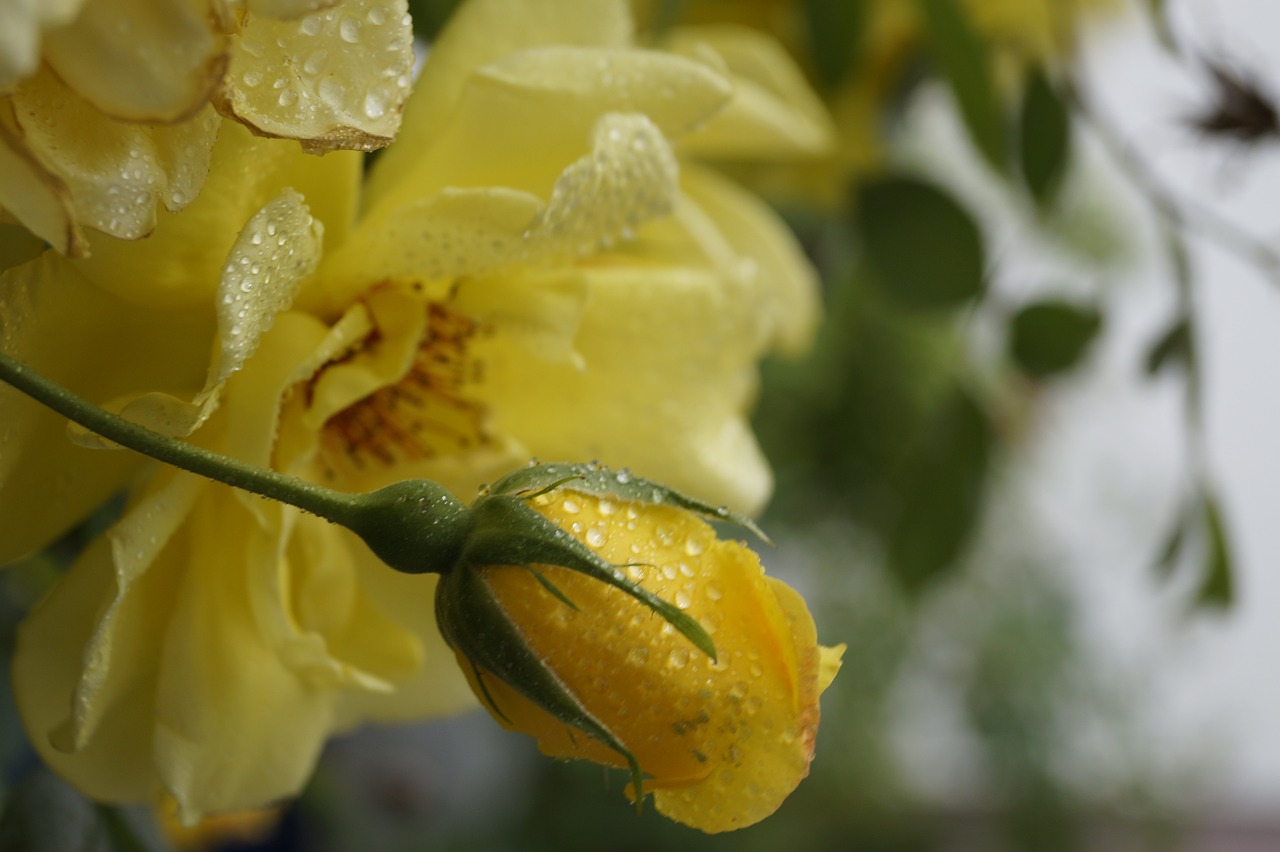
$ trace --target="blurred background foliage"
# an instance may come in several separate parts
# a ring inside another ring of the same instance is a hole
[[[636,17],[647,42],[660,46],[679,26],[741,25],[779,36],[829,106],[839,134],[839,149],[826,159],[783,168],[739,162],[718,165],[772,199],[791,223],[824,280],[827,318],[812,352],[804,360],[766,363],[755,425],[777,475],[777,492],[764,524],[781,546],[762,555],[768,566],[807,593],[824,639],[849,644],[843,672],[823,701],[824,721],[812,774],[773,819],[729,836],[707,837],[626,806],[619,774],[540,758],[532,744],[477,716],[412,728],[365,731],[335,742],[305,796],[279,810],[192,833],[151,831],[147,814],[94,807],[40,768],[21,736],[6,686],[0,687],[0,750],[7,787],[0,848],[160,849],[167,844],[209,849],[562,850],[1041,850],[1178,848],[1179,831],[1126,700],[1128,684],[1084,649],[1078,615],[1016,494],[996,486],[1028,429],[1044,389],[1087,367],[1092,348],[1107,329],[1107,304],[1087,287],[1038,287],[1046,296],[1013,305],[993,295],[989,280],[998,266],[982,198],[993,198],[1090,275],[1121,274],[1125,237],[1110,226],[1104,200],[1072,188],[1081,133],[1095,134],[1125,169],[1127,152],[1097,122],[1074,79],[1077,44],[1089,27],[1105,26],[1116,0],[635,0]],[[1207,474],[1199,467],[1166,542],[1151,542],[1153,561],[1169,566],[1197,547],[1202,577],[1195,595],[1207,606],[1231,603],[1231,544]],[[1164,229],[1180,310],[1146,355],[1147,373],[1175,372],[1185,384],[1193,443],[1199,403],[1196,333],[1182,219],[1153,191],[1150,206]],[[0,650],[10,651],[15,623],[92,531],[109,522],[111,507],[56,549],[0,574]],[[1269,100],[1225,71],[1211,68],[1219,100],[1195,119],[1202,132],[1249,142],[1277,129]],[[954,181],[907,117],[927,98],[944,101],[975,175]],[[915,730],[951,729],[969,775],[956,779],[914,740]],[[1124,757],[1107,789],[1080,789],[1072,765],[1098,754]],[[428,46],[457,0],[416,0],[411,5],[420,36]],[[1167,38],[1160,0],[1143,0],[1156,32]],[[32,835],[52,810],[67,836]],[[931,781],[961,797],[930,796]],[[973,345],[973,328],[984,328],[985,348]],[[986,194],[963,191],[976,180]]]

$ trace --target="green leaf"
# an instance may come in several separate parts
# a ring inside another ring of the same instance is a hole
[[[1041,69],[1036,69],[1031,75],[1024,91],[1019,124],[1019,167],[1026,185],[1032,196],[1041,207],[1048,207],[1056,195],[1069,161],[1071,136],[1071,117],[1066,103]]]
[[[1096,309],[1081,307],[1058,301],[1045,301],[1023,308],[1012,318],[1010,334],[1010,354],[1019,367],[1032,376],[1043,378],[1069,370],[1079,361],[1102,328],[1102,316]]]
[[[68,849],[80,852],[160,852],[166,848],[153,827],[146,824],[138,813],[95,804],[49,770],[40,768],[30,773],[12,791],[0,822],[0,848],[9,852],[63,852]]]
[[[821,81],[831,87],[838,85],[846,76],[859,50],[866,17],[865,4],[846,0],[804,0],[804,9],[810,54]]]
[[[1150,376],[1154,376],[1167,367],[1178,366],[1184,367],[1193,361],[1193,339],[1191,322],[1188,316],[1183,315],[1179,317],[1157,338],[1148,351],[1145,361],[1145,371]]]
[[[977,148],[997,172],[1007,171],[1008,155],[1007,127],[994,83],[991,57],[987,45],[974,29],[955,0],[918,0],[925,17],[930,46],[935,60],[951,88],[970,136]]]
[[[889,533],[887,544],[890,565],[896,576],[907,590],[919,592],[943,576],[956,562],[975,525],[982,504],[993,437],[993,432],[986,414],[969,394],[960,389],[951,399],[914,448],[902,486],[903,510]]]
[[[1167,51],[1175,54],[1180,53],[1168,19],[1165,0],[1146,0],[1145,5],[1158,40]]]
[[[985,286],[985,251],[981,232],[968,212],[942,189],[913,177],[892,175],[864,182],[857,189],[853,225],[875,279],[889,299],[902,307],[918,309],[953,308],[981,294]]]
[[[1234,602],[1234,581],[1233,560],[1230,546],[1225,530],[1222,515],[1217,500],[1210,495],[1206,495],[1204,503],[1205,521],[1208,538],[1208,549],[1206,567],[1196,599],[1201,606],[1226,609]]]

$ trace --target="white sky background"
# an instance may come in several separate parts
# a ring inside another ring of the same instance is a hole
[[[1135,257],[1131,268],[1104,276],[1072,270],[1026,230],[1025,217],[982,180],[954,172],[959,143],[938,162],[938,140],[960,137],[946,109],[926,108],[913,119],[928,139],[921,150],[941,177],[983,209],[1005,208],[985,224],[996,245],[996,293],[1012,305],[1048,292],[1097,297],[1106,308],[1106,335],[1080,374],[1051,387],[1036,414],[1033,437],[1017,459],[1005,499],[1020,501],[1039,520],[1046,550],[1054,553],[1079,596],[1090,652],[1126,680],[1141,726],[1139,748],[1158,759],[1156,770],[1180,777],[1189,804],[1223,816],[1273,817],[1280,799],[1280,439],[1280,283],[1201,236],[1191,240],[1205,382],[1209,457],[1234,549],[1239,603],[1223,616],[1188,611],[1189,574],[1166,583],[1155,579],[1151,566],[1174,516],[1186,473],[1181,383],[1170,376],[1151,382],[1141,373],[1145,350],[1174,315],[1174,282],[1157,244],[1148,208],[1097,145],[1086,146],[1076,189],[1101,198]],[[1254,149],[1204,142],[1184,121],[1211,101],[1205,73],[1190,74],[1160,49],[1134,2],[1131,11],[1087,40],[1085,84],[1091,101],[1177,195],[1211,209],[1280,250],[1280,144],[1275,140]],[[1178,34],[1192,55],[1224,56],[1261,82],[1263,90],[1280,96],[1280,2],[1273,0],[1169,0]],[[964,758],[927,748],[906,759],[921,770],[926,788],[962,781]],[[1081,781],[1104,780],[1108,767],[1084,761]]]

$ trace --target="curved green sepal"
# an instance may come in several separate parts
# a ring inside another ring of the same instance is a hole
[[[483,681],[485,674],[495,676],[560,721],[584,732],[618,753],[628,764],[636,791],[642,791],[643,774],[636,758],[607,726],[593,716],[529,646],[518,628],[510,619],[478,572],[463,564],[459,569],[443,576],[437,586],[435,605],[438,626],[447,643],[466,658],[473,668],[478,686],[494,715],[514,727],[511,721],[493,699]]]
[[[474,509],[475,523],[459,563],[464,566],[509,565],[528,567],[535,565],[555,565],[575,571],[618,589],[636,599],[670,624],[713,661],[717,659],[714,641],[697,620],[629,578],[577,539],[540,514],[521,496],[491,494],[478,501]]]
[[[472,510],[457,500],[442,486],[428,480],[405,480],[369,493],[352,496],[349,514],[338,521],[356,533],[382,561],[395,570],[411,574],[429,573],[446,574],[452,569],[461,553],[472,526]]]
[[[636,476],[625,468],[614,470],[597,464],[555,463],[538,463],[531,464],[500,479],[490,487],[491,493],[499,495],[507,494],[531,497],[551,490],[560,485],[572,490],[596,496],[612,496],[622,499],[651,504],[668,504],[701,516],[708,520],[731,523],[748,530],[765,543],[773,543],[750,517],[721,506],[712,505],[655,482]]]

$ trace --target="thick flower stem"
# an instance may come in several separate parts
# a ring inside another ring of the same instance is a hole
[[[345,493],[306,482],[300,479],[243,462],[150,430],[100,408],[51,381],[8,355],[0,352],[0,379],[53,410],[89,430],[122,446],[160,461],[219,482],[294,506],[338,524],[351,527],[362,505],[362,496]]]

